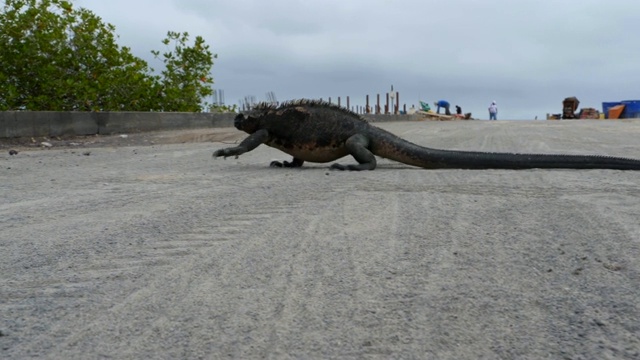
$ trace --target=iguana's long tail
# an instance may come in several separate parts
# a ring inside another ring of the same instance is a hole
[[[370,144],[370,149],[375,155],[403,163],[429,169],[447,168],[468,169],[521,169],[544,168],[579,169],[605,169],[628,170],[640,170],[640,160],[628,158],[593,155],[537,154],[505,153],[447,150],[434,149],[420,146],[405,140],[383,130],[381,136],[375,136],[375,140]]]

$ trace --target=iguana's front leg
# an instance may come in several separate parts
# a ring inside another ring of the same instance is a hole
[[[238,146],[221,149],[218,150],[213,153],[213,157],[218,157],[222,156],[225,158],[231,156],[235,156],[236,158],[243,153],[248,152],[254,149],[267,141],[269,137],[269,133],[266,129],[262,129],[255,132],[243,140]]]
[[[342,165],[338,163],[331,164],[331,169],[346,170],[354,170],[358,171],[363,170],[374,170],[376,166],[376,159],[374,154],[368,149],[369,145],[369,139],[365,136],[361,134],[356,134],[347,139],[345,145],[349,152],[356,160],[360,164],[354,165]]]

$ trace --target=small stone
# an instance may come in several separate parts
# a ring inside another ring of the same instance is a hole
[[[18,151],[13,149],[12,149],[10,150],[9,151],[9,155],[14,156],[12,155],[17,155],[18,153]]]
[[[86,156],[90,156],[91,154],[91,152],[89,151],[87,151],[82,153],[84,154],[82,155]]]
[[[42,142],[39,144],[43,147],[50,148],[53,146],[51,143],[47,142]]]
[[[124,134],[120,135],[120,139],[121,138],[125,139],[129,137],[128,136],[127,134]]]

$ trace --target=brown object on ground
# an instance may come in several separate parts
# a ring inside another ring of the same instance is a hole
[[[615,106],[614,106],[609,109],[608,119],[619,119],[621,115],[625,108],[625,105],[623,104]]]
[[[580,110],[579,118],[582,119],[599,119],[600,115],[599,111],[593,108],[584,108]]]
[[[574,119],[576,118],[575,113],[579,106],[580,102],[576,97],[569,97],[564,99],[563,104],[563,113],[562,118],[565,119]]]

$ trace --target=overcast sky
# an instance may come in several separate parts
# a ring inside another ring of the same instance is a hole
[[[444,98],[480,119],[488,118],[487,107],[493,99],[498,102],[500,119],[544,119],[546,113],[561,113],[561,101],[567,96],[578,96],[582,107],[601,108],[601,101],[640,99],[640,48],[637,36],[640,32],[640,1],[634,0],[328,0],[76,0],[74,4],[88,9],[116,27],[120,45],[131,47],[134,54],[147,60],[157,69],[149,50],[164,50],[161,41],[169,30],[190,32],[192,41],[196,35],[202,35],[218,58],[212,69],[216,89],[224,90],[227,104],[237,104],[244,96],[251,95],[266,101],[266,93],[273,90],[280,101],[298,98],[333,98],[351,96],[351,105],[364,105],[364,95],[386,94],[392,86],[400,93],[400,102],[408,107],[420,100],[431,102]]]

